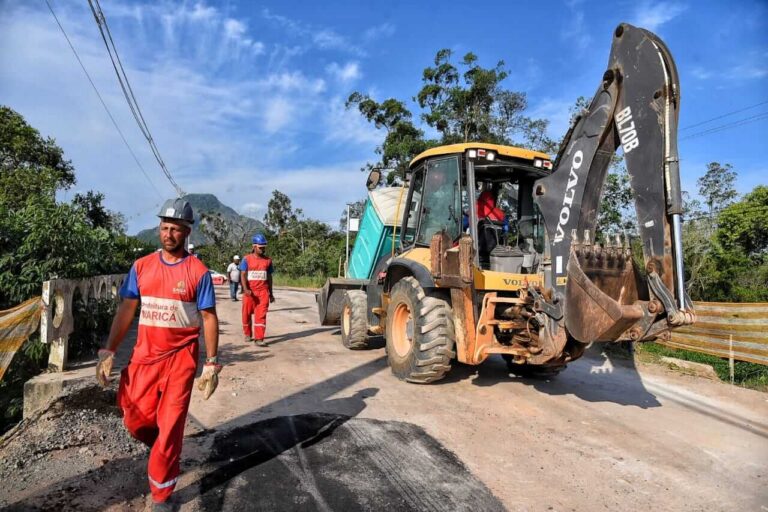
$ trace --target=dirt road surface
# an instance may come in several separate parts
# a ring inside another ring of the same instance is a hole
[[[532,380],[510,376],[502,359],[493,358],[477,368],[456,364],[446,380],[423,386],[399,382],[388,370],[384,348],[353,352],[343,348],[336,328],[319,327],[313,293],[278,289],[268,320],[268,348],[257,347],[242,342],[238,303],[228,301],[224,287],[218,290],[222,337],[220,356],[226,363],[219,388],[207,403],[195,390],[188,420],[181,476],[175,497],[179,510],[430,510],[439,511],[530,510],[583,511],[606,510],[768,510],[768,395],[648,365],[635,366],[630,360],[618,362],[596,352],[575,363],[553,380]],[[148,502],[145,471],[146,452],[116,427],[115,411],[106,411],[115,395],[90,387],[83,392],[93,397],[58,409],[57,415],[34,423],[2,447],[0,454],[15,465],[4,472],[0,503],[13,510],[142,510]],[[34,435],[83,423],[96,425],[94,416],[111,417],[107,434],[72,435],[74,440],[45,450],[32,448]],[[36,454],[25,461],[15,461],[25,449]],[[75,419],[56,423],[66,408]]]

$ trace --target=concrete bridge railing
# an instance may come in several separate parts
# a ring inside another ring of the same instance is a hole
[[[40,331],[41,342],[50,344],[49,367],[59,372],[63,371],[67,365],[68,349],[68,340],[74,329],[73,301],[78,292],[85,303],[92,299],[99,300],[106,299],[119,300],[118,291],[128,274],[114,274],[97,276],[81,279],[57,279],[44,282],[42,298],[44,308],[41,316]]]

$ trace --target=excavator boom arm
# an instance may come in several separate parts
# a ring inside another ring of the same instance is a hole
[[[605,311],[613,306],[583,279],[574,250],[595,243],[595,231],[602,190],[611,160],[617,149],[622,148],[634,198],[649,290],[663,305],[671,325],[690,323],[693,316],[680,313],[691,308],[684,289],[681,226],[682,204],[677,146],[677,131],[680,95],[676,66],[665,44],[653,33],[622,23],[615,31],[608,67],[587,111],[576,120],[563,141],[552,174],[537,181],[534,188],[535,198],[546,224],[552,264],[551,283],[556,301],[565,307],[566,327],[576,326],[578,320],[568,318],[586,314],[580,305],[567,303],[577,295],[568,287],[579,286]],[[647,315],[636,309],[629,316]],[[614,328],[611,332],[614,336],[622,329]]]

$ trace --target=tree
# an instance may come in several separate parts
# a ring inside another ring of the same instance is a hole
[[[432,146],[437,142],[424,140],[424,133],[413,125],[411,112],[406,108],[403,102],[391,98],[379,103],[369,97],[358,92],[354,92],[349,97],[346,103],[346,108],[356,108],[366,120],[374,124],[376,128],[385,130],[386,134],[381,145],[376,148],[376,153],[380,155],[381,161],[376,164],[368,164],[361,170],[381,169],[390,185],[404,176],[413,157]]]
[[[744,196],[742,200],[722,209],[718,218],[718,228],[715,235],[721,246],[727,251],[737,251],[749,257],[764,259],[768,254],[768,223],[766,219],[768,215],[768,186],[760,185]]]
[[[85,194],[76,194],[72,202],[75,207],[83,212],[90,226],[94,228],[102,228],[116,232],[124,232],[125,221],[123,215],[116,212],[112,212],[103,206],[104,194],[92,191],[89,191]]]
[[[105,209],[102,203],[103,195],[92,191],[83,195],[77,194],[71,203],[56,201],[56,193],[75,184],[75,170],[52,138],[43,138],[37,130],[28,125],[21,115],[7,107],[0,105],[0,310],[8,308],[41,293],[43,281],[55,278],[81,278],[101,274],[127,272],[134,259],[152,250],[136,239],[124,235],[122,217]],[[47,359],[47,347],[32,336],[15,356],[0,386],[0,432],[21,417],[23,382],[41,371]],[[94,352],[110,316],[102,303],[76,303],[73,308],[77,330],[70,339],[70,349],[74,354]]]
[[[636,224],[632,192],[627,172],[623,165],[618,164],[612,166],[606,176],[606,180],[603,189],[597,219],[597,236],[599,237],[605,234],[624,233],[636,233]]]
[[[543,151],[553,151],[555,143],[545,135],[548,122],[542,119],[534,120],[523,115],[527,105],[526,93],[513,91],[503,88],[502,84],[509,75],[502,61],[498,61],[494,68],[485,68],[479,65],[477,56],[470,52],[465,55],[459,65],[464,68],[463,73],[451,62],[452,52],[445,48],[436,53],[433,67],[424,68],[422,79],[424,85],[415,98],[424,112],[421,119],[442,134],[441,144],[475,141],[524,146]]]
[[[302,214],[300,209],[294,211],[289,197],[278,190],[274,190],[268,204],[267,212],[264,217],[264,223],[268,229],[279,236],[288,224],[297,221],[297,214]]]
[[[367,164],[362,170],[381,169],[387,171],[387,183],[392,184],[399,181],[405,174],[412,159],[425,150],[438,145],[472,141],[516,145],[553,153],[557,144],[546,135],[548,121],[541,119],[533,119],[523,115],[527,105],[526,94],[505,89],[502,83],[510,76],[501,60],[492,68],[484,68],[478,64],[478,56],[468,52],[459,64],[461,71],[451,61],[452,51],[444,49],[437,52],[433,67],[425,68],[422,75],[423,86],[414,99],[422,110],[421,119],[441,134],[440,140],[424,139],[424,132],[413,124],[413,115],[404,102],[393,98],[386,99],[380,103],[359,92],[352,93],[346,103],[347,108],[356,108],[365,119],[386,132],[381,145],[375,148],[381,162]]]
[[[768,229],[763,221],[768,211],[768,186],[758,186],[740,200],[720,210],[715,210],[714,218],[697,218],[684,224],[684,244],[688,291],[694,300],[750,302],[768,301]],[[713,225],[717,226],[713,233]]]
[[[0,309],[12,306],[40,293],[43,281],[53,278],[74,278],[127,271],[137,249],[141,251],[144,245],[125,236],[118,216],[105,209],[102,204],[103,195],[92,192],[82,195],[78,194],[72,203],[56,202],[56,191],[71,187],[76,182],[74,169],[52,138],[44,138],[17,113],[8,107],[0,106],[0,231]]]
[[[712,162],[707,165],[707,171],[704,176],[700,177],[697,181],[699,188],[699,193],[705,200],[705,204],[708,205],[710,217],[716,212],[727,206],[733,202],[738,195],[734,187],[737,175],[730,164],[726,164],[722,166],[717,162]]]
[[[367,199],[368,198],[364,198],[354,202],[350,204],[349,213],[350,211],[351,218],[355,218],[359,219],[362,217]],[[347,209],[345,208],[342,212],[339,222],[339,228],[341,232],[346,232],[347,224]]]

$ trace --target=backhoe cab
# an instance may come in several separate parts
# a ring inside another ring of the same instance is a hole
[[[330,280],[317,296],[322,324],[340,323],[343,343],[350,348],[366,348],[369,334],[385,334],[389,365],[396,376],[409,382],[428,383],[444,377],[454,359],[467,364],[479,364],[492,354],[501,354],[515,373],[553,374],[580,356],[590,342],[645,341],[668,336],[672,328],[696,320],[683,286],[681,230],[681,200],[676,140],[679,94],[676,69],[666,46],[652,33],[622,23],[616,30],[608,68],[588,110],[579,117],[566,135],[554,165],[546,154],[514,147],[480,143],[455,144],[426,150],[411,162],[407,189],[374,189],[371,193],[351,261],[357,264],[355,279]],[[644,263],[634,261],[627,239],[608,237],[597,244],[595,223],[603,184],[611,156],[622,145],[635,199]],[[398,221],[391,222],[395,196]]]

